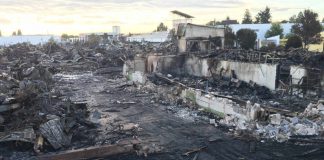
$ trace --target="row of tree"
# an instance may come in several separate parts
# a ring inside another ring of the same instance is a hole
[[[309,44],[323,29],[318,18],[318,14],[311,10],[307,9],[297,15],[294,19],[294,24],[291,29],[291,34],[285,36],[288,38],[289,46],[292,46],[289,44],[293,42],[292,47],[299,46],[303,42],[305,46]],[[225,33],[225,46],[229,48],[233,46],[236,41],[242,48],[246,49],[253,48],[254,44],[256,40],[256,34],[253,30],[245,29],[239,30],[236,34],[232,31],[230,27],[226,26]],[[279,23],[273,23],[270,29],[266,32],[265,37],[266,38],[278,35],[282,38],[283,36],[283,29]],[[270,13],[270,9],[268,7],[263,11],[257,14],[256,21],[258,23],[269,23],[271,17]],[[243,23],[252,23],[251,16],[247,10]]]
[[[12,34],[12,36],[18,36],[16,35],[21,36],[22,34],[22,33],[20,29],[18,29],[17,33],[15,30]],[[0,30],[0,38],[2,36],[2,32]]]
[[[21,36],[22,34],[21,30],[19,28],[17,32],[15,30],[12,34],[12,36]]]
[[[255,21],[252,20],[252,18],[251,14],[247,8],[245,11],[245,12],[242,22],[242,24],[249,24],[256,23],[254,24],[263,23],[271,23],[271,17],[272,17],[270,12],[270,8],[268,7],[266,7],[265,10],[259,11],[255,18]]]
[[[231,28],[227,27],[225,30],[225,47],[228,48],[232,48],[236,42],[240,47],[244,49],[253,49],[255,45],[257,37],[257,36],[256,32],[250,29],[241,29],[236,32],[236,34],[233,32]],[[288,39],[285,47],[288,49],[289,48],[297,48],[302,47],[302,40],[299,35],[292,34],[288,36]]]
[[[271,18],[272,18],[271,14],[270,10],[271,11],[269,7],[268,6],[263,10],[259,11],[255,17],[255,19],[253,22],[252,16],[249,10],[247,8],[245,11],[244,16],[242,22],[242,24],[257,24],[262,23],[271,23]],[[301,21],[301,17],[303,16],[303,12],[300,12],[296,15],[294,15],[289,18],[289,20],[282,20],[281,23],[297,23]],[[322,20],[322,23],[324,23],[324,17]]]
[[[310,10],[303,10],[305,11],[299,13],[295,20],[294,24],[291,29],[291,33],[297,35],[301,37],[305,45],[309,44],[310,43],[312,38],[318,34],[323,30],[322,26],[318,20],[318,14]],[[281,23],[273,23],[270,29],[266,32],[265,37],[266,38],[278,35],[282,38],[283,36],[283,29],[280,24]]]

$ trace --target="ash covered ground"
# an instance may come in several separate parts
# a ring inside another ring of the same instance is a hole
[[[117,155],[98,155],[91,158],[116,159],[193,159],[199,160],[212,159],[322,159],[324,145],[322,135],[291,136],[288,140],[280,142],[276,140],[258,135],[249,130],[241,130],[234,126],[218,123],[223,119],[214,114],[200,108],[196,105],[177,98],[172,98],[172,94],[176,89],[174,85],[153,76],[145,85],[129,81],[122,74],[124,62],[140,53],[165,52],[170,53],[175,51],[170,44],[161,44],[117,43],[112,47],[96,48],[70,44],[62,45],[54,43],[49,43],[42,46],[36,46],[28,44],[19,44],[1,49],[0,104],[0,159],[43,159],[73,150],[110,145],[117,145],[124,141],[137,141],[131,144],[133,149],[121,152]],[[260,86],[255,86],[244,83],[239,86],[227,79],[220,78],[216,80],[179,76],[174,75],[172,79],[194,88],[206,89],[207,81],[209,86],[208,91],[213,91],[225,96],[230,95],[243,101],[249,101],[293,111],[304,111],[309,103],[319,99],[300,99],[295,97],[285,98]],[[312,120],[323,117],[314,114]]]

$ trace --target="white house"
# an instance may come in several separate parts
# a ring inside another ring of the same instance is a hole
[[[13,44],[23,43],[25,42],[30,43],[34,45],[47,43],[50,39],[53,39],[55,41],[60,42],[61,40],[60,36],[48,35],[23,35],[21,36],[16,36],[0,37],[0,45],[2,46],[15,45]]]

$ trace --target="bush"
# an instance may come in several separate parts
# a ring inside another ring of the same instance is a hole
[[[294,48],[298,48],[302,47],[302,40],[299,36],[295,35],[290,35],[288,39],[285,47],[287,48],[285,49]]]
[[[254,30],[248,29],[242,29],[238,30],[236,34],[237,36],[237,40],[241,47],[241,48],[246,49],[254,48],[255,43],[257,36],[257,35]]]

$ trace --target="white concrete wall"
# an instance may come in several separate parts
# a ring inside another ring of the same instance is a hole
[[[292,77],[292,84],[298,84],[298,83],[302,78],[302,77],[306,76],[307,72],[306,69],[301,66],[290,66],[290,74]]]
[[[180,53],[181,53],[186,51],[186,40],[183,38],[182,38],[178,40],[178,49]]]
[[[135,42],[144,42],[142,41],[149,42],[154,42],[158,43],[163,42],[170,40],[169,37],[169,31],[163,31],[159,32],[155,32],[144,34],[136,35],[125,38],[128,40],[126,41]]]
[[[208,109],[209,109],[213,112],[217,112],[215,113],[222,117],[223,117],[227,115],[234,115],[239,118],[241,119],[248,120],[255,120],[258,118],[257,115],[258,112],[262,112],[264,110],[258,105],[260,104],[256,104],[252,106],[249,102],[245,106],[241,106],[238,104],[229,99],[216,97],[213,95],[208,94],[204,94],[199,90],[195,90],[191,88],[182,91],[181,96],[181,97],[194,102],[201,107]]]
[[[220,62],[217,67],[217,73],[219,73],[220,69],[223,68],[224,70],[225,76],[231,76],[231,70],[235,70],[234,71],[237,76],[237,78],[248,83],[250,81],[252,81],[259,85],[264,86],[272,90],[276,90],[276,80],[277,68],[277,64],[266,64],[250,63],[240,62],[224,61],[220,61]]]
[[[208,59],[204,59],[193,56],[191,56],[187,58],[184,65],[184,69],[187,74],[199,77],[210,77],[211,75],[209,71],[208,70],[209,66],[208,65]]]
[[[215,27],[201,26],[197,25],[187,24],[187,26],[185,34],[185,38],[191,38],[200,37],[209,38],[209,36],[214,37],[218,36],[223,37],[224,37],[224,29],[220,29]]]
[[[166,72],[174,74],[188,74],[193,76],[202,77],[211,77],[211,74],[209,70],[210,67],[208,63],[209,59],[207,58],[200,58],[192,55],[181,58],[180,56],[159,56],[153,55],[148,57],[147,66],[145,65],[146,61],[145,59],[136,57],[132,64],[134,70],[144,72],[148,71],[150,72],[154,71],[161,72]],[[215,73],[219,74],[221,69],[223,68],[222,76],[231,77],[231,72],[233,69],[237,77],[237,78],[248,83],[248,82],[252,81],[259,85],[264,86],[272,90],[276,89],[277,64],[266,64],[250,63],[240,62],[224,61],[220,61],[214,69]],[[147,69],[144,68],[147,67]]]

